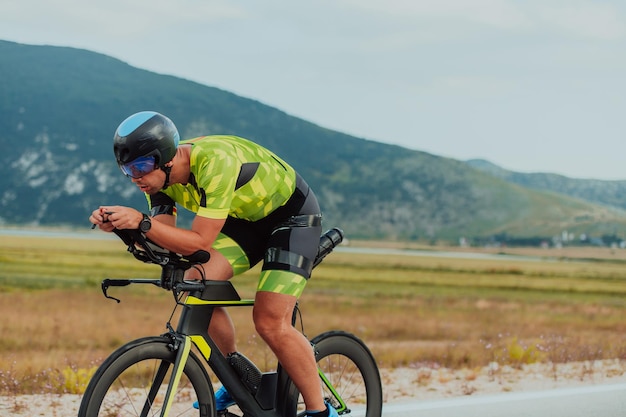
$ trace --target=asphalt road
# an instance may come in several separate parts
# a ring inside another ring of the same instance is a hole
[[[386,404],[383,409],[383,417],[503,417],[626,417],[626,384],[601,385],[519,393],[507,393],[494,395],[474,396],[436,400]]]

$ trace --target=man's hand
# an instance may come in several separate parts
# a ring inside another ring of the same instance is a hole
[[[92,229],[98,226],[103,231],[107,232],[111,232],[115,228],[110,222],[108,217],[113,213],[105,210],[102,206],[97,209],[93,211],[89,219],[92,224]]]
[[[140,223],[143,219],[143,214],[137,210],[133,208],[122,206],[104,206],[100,208],[105,215],[107,220],[114,228],[121,229],[138,229]]]
[[[110,232],[114,229],[138,229],[139,225],[143,218],[143,214],[137,210],[129,207],[121,206],[102,206],[93,211],[89,219],[93,224],[98,226],[102,231]]]

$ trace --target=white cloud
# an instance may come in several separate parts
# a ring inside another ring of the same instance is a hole
[[[150,35],[163,31],[168,31],[177,26],[179,30],[186,25],[205,25],[218,20],[243,18],[246,14],[245,9],[225,0],[181,0],[177,1],[161,0],[139,0],[133,1],[113,0],[105,2],[85,2],[80,0],[34,1],[24,0],[18,7],[17,2],[0,2],[0,22],[10,23],[17,21],[33,30],[46,30],[54,32],[62,30],[74,30],[89,37],[103,35],[122,38],[131,35]]]
[[[529,0],[525,1],[505,0],[448,0],[426,1],[396,0],[350,0],[350,8],[357,13],[366,13],[380,20],[390,19],[394,22],[403,22],[399,28],[405,28],[404,24],[411,21],[415,33],[424,35],[438,27],[444,27],[448,34],[466,34],[480,27],[520,33],[552,32],[580,37],[607,39],[622,38],[626,32],[625,13],[613,3],[587,0],[572,1],[560,0]],[[445,39],[444,31],[440,31],[439,35]]]
[[[578,37],[586,38],[610,40],[623,38],[626,33],[626,25],[623,14],[613,6],[605,3],[591,2],[567,2],[560,5],[552,5],[548,3],[541,5],[537,11],[537,15],[544,25],[552,29],[567,35],[574,35]]]
[[[440,21],[453,21],[469,23],[478,23],[501,28],[524,26],[528,24],[528,18],[524,10],[513,1],[505,0],[475,0],[471,1],[461,0],[416,1],[406,0],[388,0],[384,1],[372,0],[353,0],[349,2],[355,10],[362,10],[383,18],[385,16],[406,21],[418,19],[423,21],[427,20]]]
[[[494,77],[459,75],[436,77],[430,86],[429,92],[439,94],[450,94],[462,96],[476,97],[503,96],[509,94],[518,88],[514,81],[507,79],[501,79]]]

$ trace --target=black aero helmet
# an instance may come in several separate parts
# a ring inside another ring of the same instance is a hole
[[[154,157],[156,166],[162,167],[175,156],[179,140],[179,134],[173,122],[162,114],[152,111],[143,111],[131,115],[118,126],[114,136],[114,151],[117,162],[120,167],[133,161],[140,157]]]

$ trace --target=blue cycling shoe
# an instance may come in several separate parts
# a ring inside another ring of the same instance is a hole
[[[327,407],[329,411],[329,417],[338,417],[338,413],[336,409],[327,402],[326,403]]]
[[[328,417],[338,417],[338,413],[336,409],[330,404],[327,402],[325,402],[327,409],[328,413]],[[307,417],[315,417],[319,415],[324,413],[324,411],[311,413],[307,411]]]
[[[223,385],[215,394],[215,405],[217,411],[222,411],[235,404],[236,403]],[[197,401],[192,404],[195,409],[199,409],[199,404]]]
[[[234,405],[235,403],[234,399],[233,399],[224,386],[222,386],[215,394],[215,400],[216,410],[220,411],[226,409],[230,406]]]

